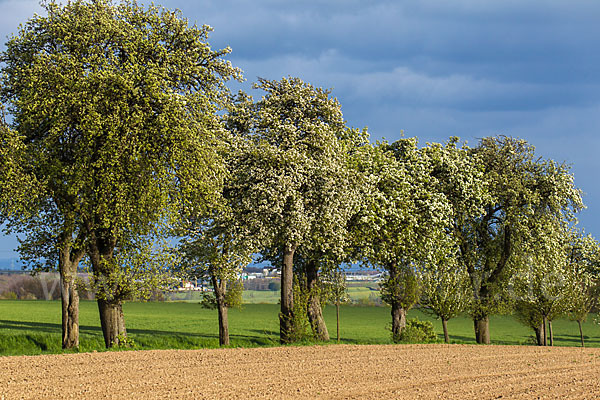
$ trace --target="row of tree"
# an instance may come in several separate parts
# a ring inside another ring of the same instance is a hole
[[[207,265],[209,275],[230,281],[252,253],[261,252],[266,259],[282,267],[280,335],[283,344],[294,340],[302,323],[296,321],[294,297],[307,296],[305,314],[317,340],[329,340],[321,311],[320,294],[330,279],[324,277],[345,263],[357,261],[385,270],[387,278],[382,285],[382,297],[392,308],[392,337],[398,341],[406,322],[406,311],[418,302],[441,318],[448,341],[447,320],[464,311],[472,314],[477,343],[490,343],[489,315],[516,309],[539,331],[556,316],[570,312],[580,321],[590,311],[596,297],[600,257],[598,242],[577,230],[575,214],[584,205],[567,166],[536,157],[532,146],[521,140],[501,136],[482,139],[477,147],[457,146],[458,139],[452,138],[445,144],[429,144],[419,149],[415,138],[370,144],[366,133],[345,127],[340,106],[327,92],[293,78],[278,81],[259,80],[255,87],[267,93],[258,101],[240,93],[224,118],[231,139],[228,166],[229,174],[224,181],[220,213],[195,222],[199,238],[187,237],[183,250],[192,265]],[[231,254],[241,255],[245,249],[245,259],[231,259]],[[546,302],[554,305],[550,313]]]
[[[65,5],[45,2],[47,16],[33,16],[7,44],[3,54],[0,96],[13,118],[11,126],[2,122],[0,157],[0,212],[6,231],[19,234],[21,257],[38,270],[59,268],[61,278],[63,313],[63,348],[78,346],[78,298],[75,277],[80,262],[89,267],[97,299],[106,347],[127,343],[121,302],[135,293],[137,298],[154,288],[169,285],[176,273],[210,276],[219,313],[221,344],[228,344],[227,316],[228,290],[240,270],[258,253],[282,268],[280,334],[282,344],[298,338],[299,315],[304,313],[317,339],[329,339],[321,310],[321,293],[336,281],[341,264],[358,261],[387,271],[383,298],[391,305],[393,338],[398,338],[406,322],[406,311],[420,298],[445,321],[462,310],[472,313],[478,343],[489,343],[489,316],[515,304],[540,327],[560,310],[533,302],[538,291],[548,295],[548,270],[570,283],[556,288],[573,287],[588,295],[598,281],[597,242],[574,231],[575,213],[584,206],[567,166],[535,157],[533,148],[523,141],[507,137],[484,138],[476,147],[459,146],[457,138],[419,148],[416,139],[403,138],[395,143],[370,143],[367,132],[346,127],[339,103],[327,91],[293,78],[276,81],[260,79],[254,87],[265,93],[258,101],[242,92],[232,97],[225,84],[230,79],[241,79],[241,72],[224,59],[230,49],[212,50],[206,40],[211,28],[192,26],[179,14],[154,5],[144,8],[129,0],[114,6],[109,0],[74,0]],[[516,304],[507,295],[512,287],[527,289]],[[169,248],[172,237],[179,237],[177,252]],[[294,297],[304,299],[302,311],[294,303]]]

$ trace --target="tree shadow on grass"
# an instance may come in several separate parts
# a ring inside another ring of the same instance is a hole
[[[32,330],[38,333],[61,333],[61,325],[59,324],[37,322],[23,321],[0,320],[0,329],[4,329],[20,331],[26,331],[31,332]],[[80,326],[80,332],[86,331],[101,332],[100,327],[84,326]]]
[[[572,335],[562,334],[560,335],[554,335],[554,341],[555,345],[564,346],[576,347],[580,345],[580,335]],[[493,335],[491,339],[492,345],[529,345],[536,346],[535,339],[532,335],[528,337],[523,336],[522,340],[494,340]],[[476,343],[474,337],[455,335],[450,335],[450,343],[472,344]],[[600,338],[591,337],[584,334],[584,341],[586,346],[595,347],[600,347]],[[443,339],[443,335],[438,335],[438,338]]]
[[[280,332],[271,330],[265,329],[246,329],[248,330],[246,331],[253,332],[267,336],[275,336],[279,337],[279,333]]]
[[[560,343],[567,345],[576,346],[580,346],[581,340],[580,335],[562,335],[558,336],[554,336],[554,340],[555,344]],[[587,346],[588,344],[597,347],[600,345],[600,339],[596,337],[591,337],[586,335],[584,330],[584,342]]]
[[[133,336],[149,336],[158,339],[176,338],[184,342],[187,340],[188,344],[192,345],[197,342],[191,339],[218,340],[218,333],[212,334],[203,333],[185,332],[141,329],[131,328],[126,331]],[[32,333],[55,333],[60,334],[62,330],[61,324],[23,321],[0,320],[0,329],[4,329]],[[236,339],[254,346],[272,345],[272,341],[268,335],[273,331],[252,330],[261,335],[255,335],[231,334],[230,338],[232,341]],[[102,335],[101,327],[81,325],[79,330],[81,334]]]
[[[456,342],[468,344],[475,343],[475,339],[474,338],[470,336],[466,336],[456,335],[449,334],[449,338],[451,343]],[[438,334],[438,338],[442,340],[444,339],[444,335],[442,334]]]
[[[491,345],[526,345],[530,343],[527,343],[530,337],[523,336],[522,338],[508,339],[495,339],[492,333],[491,340]],[[455,335],[449,334],[450,343],[465,344],[477,344],[474,336],[467,336]],[[438,338],[443,341],[443,334],[438,334]]]

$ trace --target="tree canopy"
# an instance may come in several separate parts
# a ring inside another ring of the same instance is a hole
[[[9,41],[1,59],[3,63],[0,95],[14,117],[14,127],[22,137],[26,172],[37,180],[41,191],[38,211],[43,212],[45,204],[51,204],[63,224],[68,224],[68,237],[75,231],[83,232],[93,271],[99,277],[114,274],[116,266],[113,261],[114,248],[132,241],[135,236],[149,234],[159,224],[177,216],[176,211],[189,207],[204,207],[212,201],[222,170],[216,144],[222,129],[216,112],[225,106],[229,95],[224,81],[240,77],[240,71],[223,58],[230,49],[212,50],[207,41],[211,27],[191,25],[180,14],[154,5],[144,8],[131,0],[114,5],[108,0],[76,0],[62,6],[52,1],[44,4],[48,16],[35,15]]]

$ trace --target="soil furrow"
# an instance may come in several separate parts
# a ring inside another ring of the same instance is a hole
[[[0,358],[0,399],[89,398],[124,399],[184,398],[223,399],[246,398],[282,399],[297,398],[374,399],[385,398],[455,399],[538,398],[545,399],[572,398],[589,399],[600,398],[600,349],[519,347],[513,346],[428,345],[366,346],[332,345],[328,346],[162,351],[116,352]]]

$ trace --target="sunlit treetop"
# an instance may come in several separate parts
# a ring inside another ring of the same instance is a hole
[[[255,103],[250,96],[241,94],[227,118],[227,124],[233,136],[237,138],[231,186],[229,195],[235,200],[234,208],[240,224],[256,242],[256,246],[298,246],[311,238],[312,231],[341,233],[345,224],[347,209],[342,203],[347,199],[342,194],[346,189],[348,179],[346,143],[341,138],[346,130],[339,103],[325,90],[315,87],[296,78],[284,78],[279,81],[259,80],[256,88],[264,90],[265,95]],[[336,237],[330,244],[338,243],[344,238]]]
[[[152,5],[145,9],[132,0],[114,4],[106,0],[83,1],[79,0],[62,5],[52,1],[43,3],[47,16],[34,15],[8,42],[2,57],[1,100],[7,104],[14,118],[14,128],[23,138],[29,174],[40,182],[46,197],[52,199],[63,214],[70,215],[91,230],[98,229],[116,234],[122,229],[143,231],[155,221],[164,217],[167,210],[181,208],[188,199],[194,199],[196,207],[210,203],[221,179],[222,167],[215,144],[222,131],[216,112],[225,106],[229,97],[224,81],[241,78],[241,72],[224,59],[231,49],[213,50],[207,42],[211,27],[191,25],[180,13]]]

